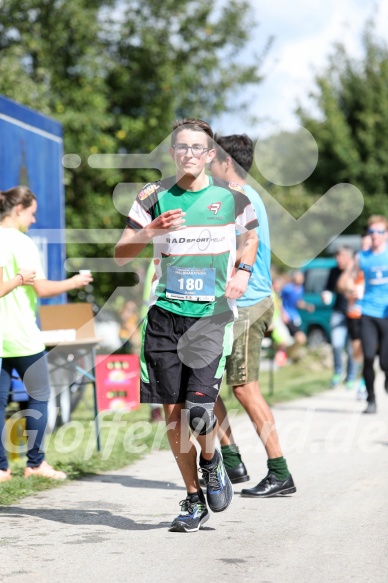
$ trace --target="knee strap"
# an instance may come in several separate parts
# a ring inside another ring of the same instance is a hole
[[[187,412],[188,421],[191,429],[199,435],[204,435],[210,433],[215,427],[217,420],[214,414],[214,409],[215,401],[211,399],[211,397],[199,391],[198,392],[190,391],[187,394],[185,405]]]

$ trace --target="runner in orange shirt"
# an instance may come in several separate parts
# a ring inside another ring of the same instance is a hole
[[[349,288],[349,281],[345,293],[348,302],[348,306],[346,315],[348,331],[352,343],[353,353],[353,357],[357,364],[358,371],[361,371],[363,366],[363,356],[360,331],[361,313],[361,301],[364,295],[365,285],[364,274],[360,270],[351,288]],[[366,399],[365,379],[361,376],[357,389],[357,399]],[[371,237],[367,232],[363,232],[361,244],[361,250],[365,251],[369,249],[371,244]],[[341,284],[339,279],[339,286]]]

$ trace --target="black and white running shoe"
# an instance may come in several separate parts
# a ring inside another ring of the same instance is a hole
[[[200,466],[200,470],[207,488],[207,501],[210,508],[213,512],[220,512],[226,510],[232,502],[233,496],[233,488],[229,477],[224,466],[221,452],[217,448],[215,451],[215,463],[211,466]]]
[[[200,490],[197,495],[192,495],[181,501],[180,504],[182,513],[177,516],[173,521],[169,530],[172,532],[197,532],[203,524],[209,519],[209,512],[206,505],[206,501],[202,490]]]

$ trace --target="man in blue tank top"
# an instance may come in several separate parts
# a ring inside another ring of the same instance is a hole
[[[367,220],[368,233],[371,237],[371,246],[369,250],[360,252],[356,258],[353,270],[349,269],[347,275],[350,280],[357,277],[359,271],[364,272],[365,284],[365,291],[362,301],[361,332],[361,340],[364,357],[364,363],[363,374],[368,395],[367,399],[368,403],[364,413],[368,414],[376,413],[376,402],[374,386],[375,375],[373,366],[376,355],[379,354],[380,367],[385,373],[385,389],[388,393],[388,250],[387,239],[388,221],[383,215],[373,215]],[[347,279],[342,282],[346,286]]]

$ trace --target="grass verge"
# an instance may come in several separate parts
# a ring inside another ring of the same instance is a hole
[[[127,413],[100,413],[101,452],[97,452],[93,412],[92,393],[90,389],[72,416],[72,421],[60,428],[48,437],[47,450],[47,461],[57,469],[65,471],[71,479],[76,479],[88,474],[117,469],[130,464],[150,452],[168,448],[168,441],[166,436],[164,423],[149,423],[150,409],[148,405],[142,405],[138,410]],[[277,370],[274,375],[274,391],[270,393],[270,372],[262,372],[260,382],[262,393],[270,404],[308,396],[326,389],[331,375],[330,371],[309,366],[309,359]],[[64,483],[36,477],[25,479],[23,475],[25,464],[25,456],[11,461],[10,465],[13,477],[10,481],[0,484],[0,505],[8,505],[23,497],[58,486]],[[234,397],[231,388],[223,385],[221,392],[227,409],[243,410]]]

